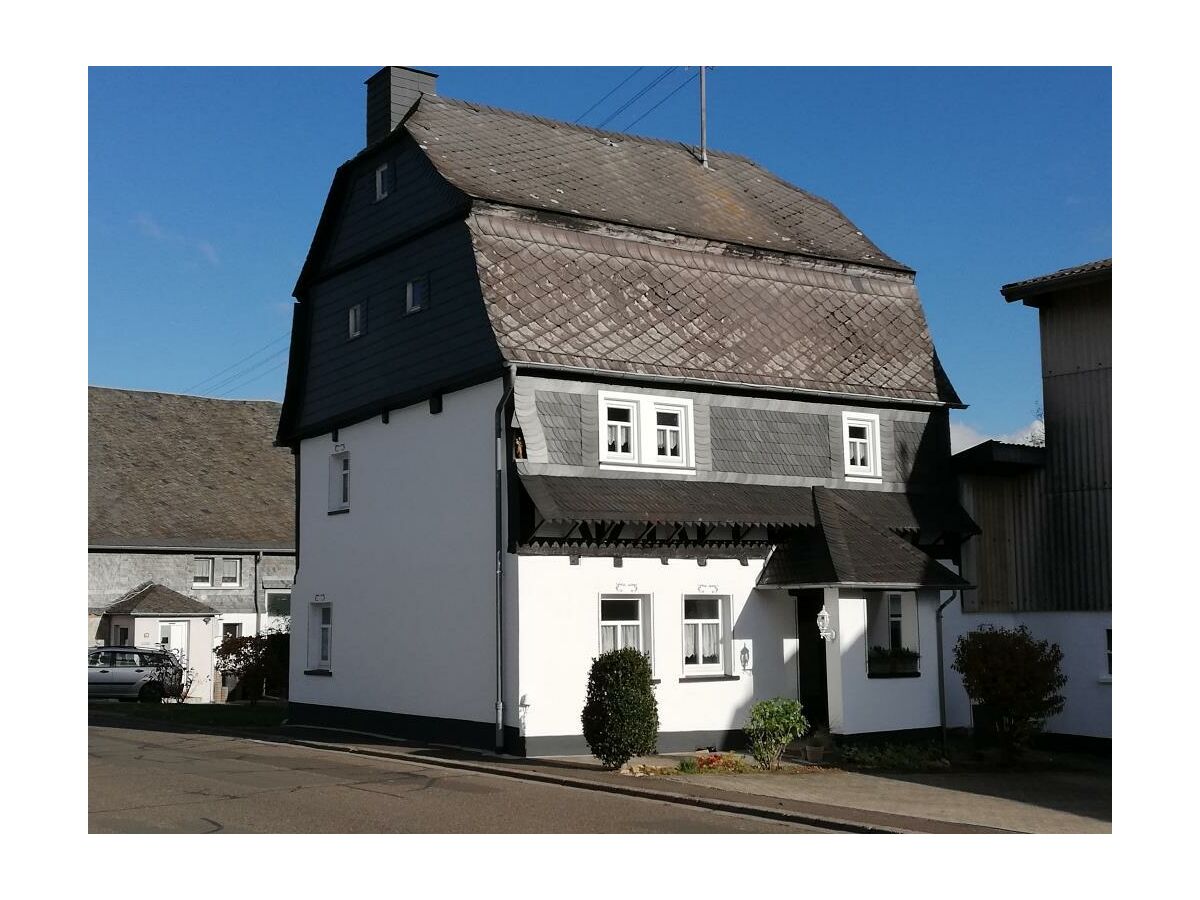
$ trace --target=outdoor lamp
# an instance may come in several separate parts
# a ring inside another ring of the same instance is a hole
[[[822,639],[828,642],[833,640],[836,636],[836,632],[829,628],[830,616],[826,608],[823,606],[816,618],[819,634]]]

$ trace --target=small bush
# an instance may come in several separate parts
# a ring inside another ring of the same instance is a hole
[[[972,702],[986,707],[995,721],[996,732],[1002,744],[1010,748],[1021,747],[1042,726],[1047,718],[1062,711],[1065,701],[1060,691],[1068,679],[1061,673],[1062,652],[1058,645],[1034,639],[1025,625],[1012,630],[985,625],[977,630],[962,635],[956,643],[952,668],[963,676],[964,686]]]
[[[679,761],[677,768],[678,772],[682,774],[695,774],[699,771],[699,766],[695,757],[687,757]]]
[[[762,769],[776,769],[783,752],[790,743],[800,737],[808,730],[809,724],[798,701],[787,698],[777,698],[758,702],[751,708],[748,721],[744,729],[750,753]]]
[[[608,767],[618,769],[634,756],[656,753],[659,722],[649,659],[635,648],[624,648],[602,654],[593,661],[588,682],[586,703],[581,716],[584,737],[592,753]]]
[[[950,765],[938,745],[929,744],[883,743],[879,744],[847,745],[841,747],[839,752],[844,760],[852,765],[864,768],[923,771],[932,768],[944,768]]]

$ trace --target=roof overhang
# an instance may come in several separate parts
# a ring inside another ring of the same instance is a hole
[[[1067,290],[1107,282],[1112,283],[1112,259],[1108,258],[1061,270],[1045,275],[1001,286],[1000,292],[1007,302],[1021,301],[1027,306],[1038,307],[1046,296]]]

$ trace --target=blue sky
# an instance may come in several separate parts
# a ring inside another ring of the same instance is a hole
[[[1111,254],[1111,73],[1109,69],[856,69],[715,67],[709,74],[709,140],[712,147],[746,154],[793,183],[831,200],[890,255],[913,267],[939,354],[969,409],[955,417],[960,437],[1015,434],[1028,426],[1041,393],[1035,311],[1002,302],[999,285]],[[89,75],[89,380],[92,384],[237,397],[282,398],[292,288],[336,166],[362,149],[365,80],[377,67],[291,69],[91,69]],[[438,93],[572,121],[628,76],[632,76],[583,122],[667,139],[696,141],[696,81],[667,96],[696,71],[678,67],[622,112],[613,114],[668,67],[478,69],[423,66],[440,74]]]

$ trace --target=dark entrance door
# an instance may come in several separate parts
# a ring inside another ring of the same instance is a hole
[[[823,605],[824,595],[821,589],[793,591],[796,597],[798,622],[798,643],[797,658],[800,701],[811,728],[828,728],[828,702],[826,660],[826,642],[821,638],[816,622],[816,618]]]

